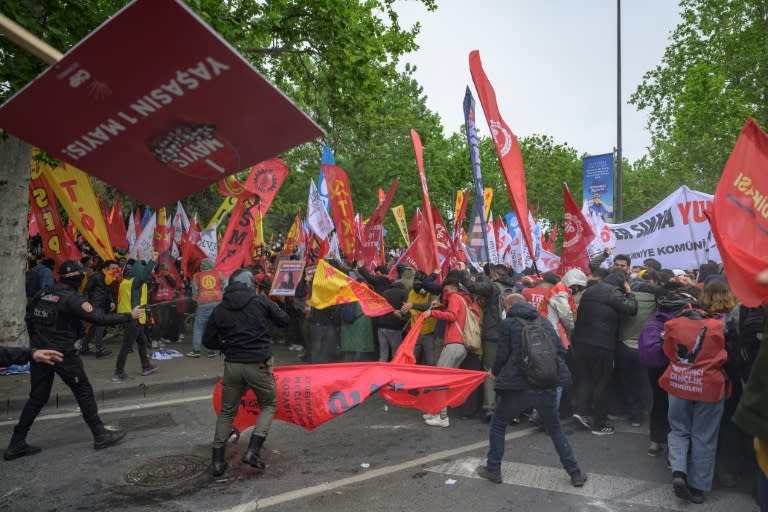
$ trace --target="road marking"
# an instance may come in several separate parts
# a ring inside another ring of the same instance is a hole
[[[590,504],[606,511],[618,511],[627,509],[627,504],[646,506],[656,510],[691,511],[690,503],[682,501],[675,497],[670,484],[592,473],[588,473],[588,482],[581,488],[573,487],[565,471],[558,467],[542,466],[510,462],[503,462],[501,468],[503,483],[548,491],[577,495],[593,500]],[[729,512],[736,510],[747,512],[758,509],[749,495],[718,491],[708,495],[705,504],[696,506],[696,512]],[[459,477],[481,479],[475,470],[485,460],[475,457],[468,457],[455,461],[428,468],[427,471]]]
[[[212,400],[212,396],[210,393],[205,395],[188,397],[162,401],[144,403],[111,408],[99,409],[99,415],[121,412],[132,411],[161,407],[206,400]],[[48,420],[52,420],[79,417],[82,415],[79,411],[52,414],[40,416],[36,418],[36,422]],[[13,420],[0,421],[0,426],[15,425],[19,419]]]
[[[282,504],[291,501],[334,490],[339,488],[373,479],[434,462],[442,459],[454,457],[469,452],[488,447],[488,441],[486,440],[457,448],[446,450],[401,463],[376,469],[357,475],[330,482],[325,482],[321,484],[255,500],[232,507],[220,510],[217,512],[251,512]],[[538,431],[535,427],[521,430],[517,430],[505,436],[506,441],[527,436]]]

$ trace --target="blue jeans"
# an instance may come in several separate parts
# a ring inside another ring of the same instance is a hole
[[[192,348],[194,352],[198,352],[201,350],[202,338],[205,328],[210,317],[217,304],[198,304],[198,305],[195,315],[195,319],[193,327],[193,339]]]
[[[725,399],[714,403],[686,400],[669,394],[669,402],[668,417],[671,430],[668,436],[669,458],[673,471],[678,471],[686,474],[688,485],[702,491],[711,491],[714,470],[716,449],[721,417],[723,413]]]
[[[571,447],[562,429],[557,406],[557,392],[553,390],[508,391],[500,391],[497,401],[496,409],[490,425],[490,446],[487,458],[487,467],[492,470],[499,469],[503,458],[505,447],[505,435],[507,426],[513,418],[517,417],[525,410],[532,407],[536,408],[541,418],[543,426],[547,434],[551,439],[560,459],[563,468],[570,474],[578,472],[579,468]]]

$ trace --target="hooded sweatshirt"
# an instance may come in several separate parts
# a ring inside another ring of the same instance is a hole
[[[226,362],[253,363],[268,360],[272,355],[268,321],[279,327],[288,327],[289,316],[265,295],[257,295],[255,289],[241,283],[233,283],[226,287],[222,301],[213,311],[207,324],[203,337],[203,345],[210,350],[223,350]]]

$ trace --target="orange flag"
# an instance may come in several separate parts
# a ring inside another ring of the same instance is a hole
[[[323,309],[331,306],[355,302],[359,302],[364,315],[371,317],[380,316],[395,311],[384,298],[360,283],[350,278],[330,265],[324,260],[319,260],[313,279],[312,288],[312,294],[309,301],[309,305],[317,309]]]
[[[713,209],[709,216],[713,232],[730,286],[739,300],[749,308],[768,303],[768,287],[754,283],[759,272],[768,268],[768,136],[753,119],[749,118],[745,124],[721,176],[715,195]]]

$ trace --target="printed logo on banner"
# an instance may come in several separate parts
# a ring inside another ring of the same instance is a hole
[[[508,154],[512,146],[512,140],[511,136],[500,122],[492,120],[489,123],[491,127],[492,134],[494,142],[499,149],[498,150],[502,157]],[[498,141],[500,133],[503,137],[503,142]]]
[[[582,238],[584,228],[580,220],[576,215],[566,212],[564,218],[564,229],[563,248],[568,248],[580,242]]]

